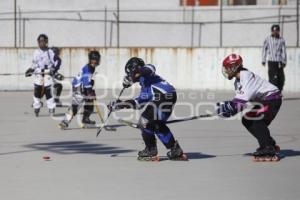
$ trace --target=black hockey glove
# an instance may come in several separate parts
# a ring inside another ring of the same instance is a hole
[[[55,79],[60,81],[64,80],[64,76],[63,75],[59,73],[55,73],[54,77]]]
[[[128,88],[131,87],[133,83],[132,79],[128,76],[124,76],[123,82],[123,86],[124,88]]]
[[[25,77],[29,77],[33,74],[34,70],[35,69],[30,68],[28,69],[27,69],[25,73]]]
[[[118,100],[114,100],[110,102],[109,103],[107,106],[108,109],[113,112],[119,110],[123,109],[127,109],[134,108],[135,106],[135,101],[133,100],[128,100],[124,101]]]

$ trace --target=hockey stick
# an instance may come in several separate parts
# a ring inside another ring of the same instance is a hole
[[[11,76],[16,75],[17,76],[22,75],[26,75],[23,73],[0,73],[0,76]],[[32,73],[29,75],[49,75],[49,73],[44,73],[40,72],[42,73]]]
[[[94,105],[96,109],[96,112],[99,117],[102,124],[104,124],[104,121],[102,113],[99,106],[98,105],[96,100],[94,100]],[[108,131],[116,131],[116,128],[112,127],[111,127],[104,126],[104,129]]]
[[[102,130],[105,126],[112,112],[112,110],[110,110],[107,116],[107,117],[102,125],[97,129],[97,133],[96,137],[98,137],[98,136]],[[116,101],[118,101],[120,98],[125,89],[124,87],[123,87],[119,94],[119,95]]]
[[[217,116],[216,114],[206,114],[204,115],[195,116],[191,117],[185,118],[173,120],[167,121],[166,124],[170,124],[175,123],[188,121],[197,119],[201,118],[205,118]],[[129,126],[133,128],[141,128],[139,124],[137,123],[132,122],[121,119],[118,119],[118,121],[122,124]]]
[[[24,73],[0,73],[1,76],[9,76],[16,75],[16,76],[20,75],[24,75]]]

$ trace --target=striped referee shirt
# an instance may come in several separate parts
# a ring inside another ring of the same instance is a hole
[[[271,35],[267,37],[264,42],[262,54],[262,62],[264,63],[267,61],[265,60],[277,62],[281,62],[284,64],[286,64],[287,60],[286,51],[285,40],[281,37],[272,37]]]

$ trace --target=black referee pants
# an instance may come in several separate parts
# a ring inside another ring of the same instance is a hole
[[[284,70],[283,67],[279,66],[281,65],[280,62],[278,62],[268,61],[268,68],[269,82],[278,87],[278,88],[281,92],[283,89],[284,84],[285,80]]]

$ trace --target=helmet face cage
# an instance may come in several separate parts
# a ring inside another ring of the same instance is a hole
[[[230,80],[232,79],[234,75],[238,70],[241,66],[242,65],[234,65],[236,66],[227,67],[223,66],[222,69],[222,73],[224,76],[226,78]]]

